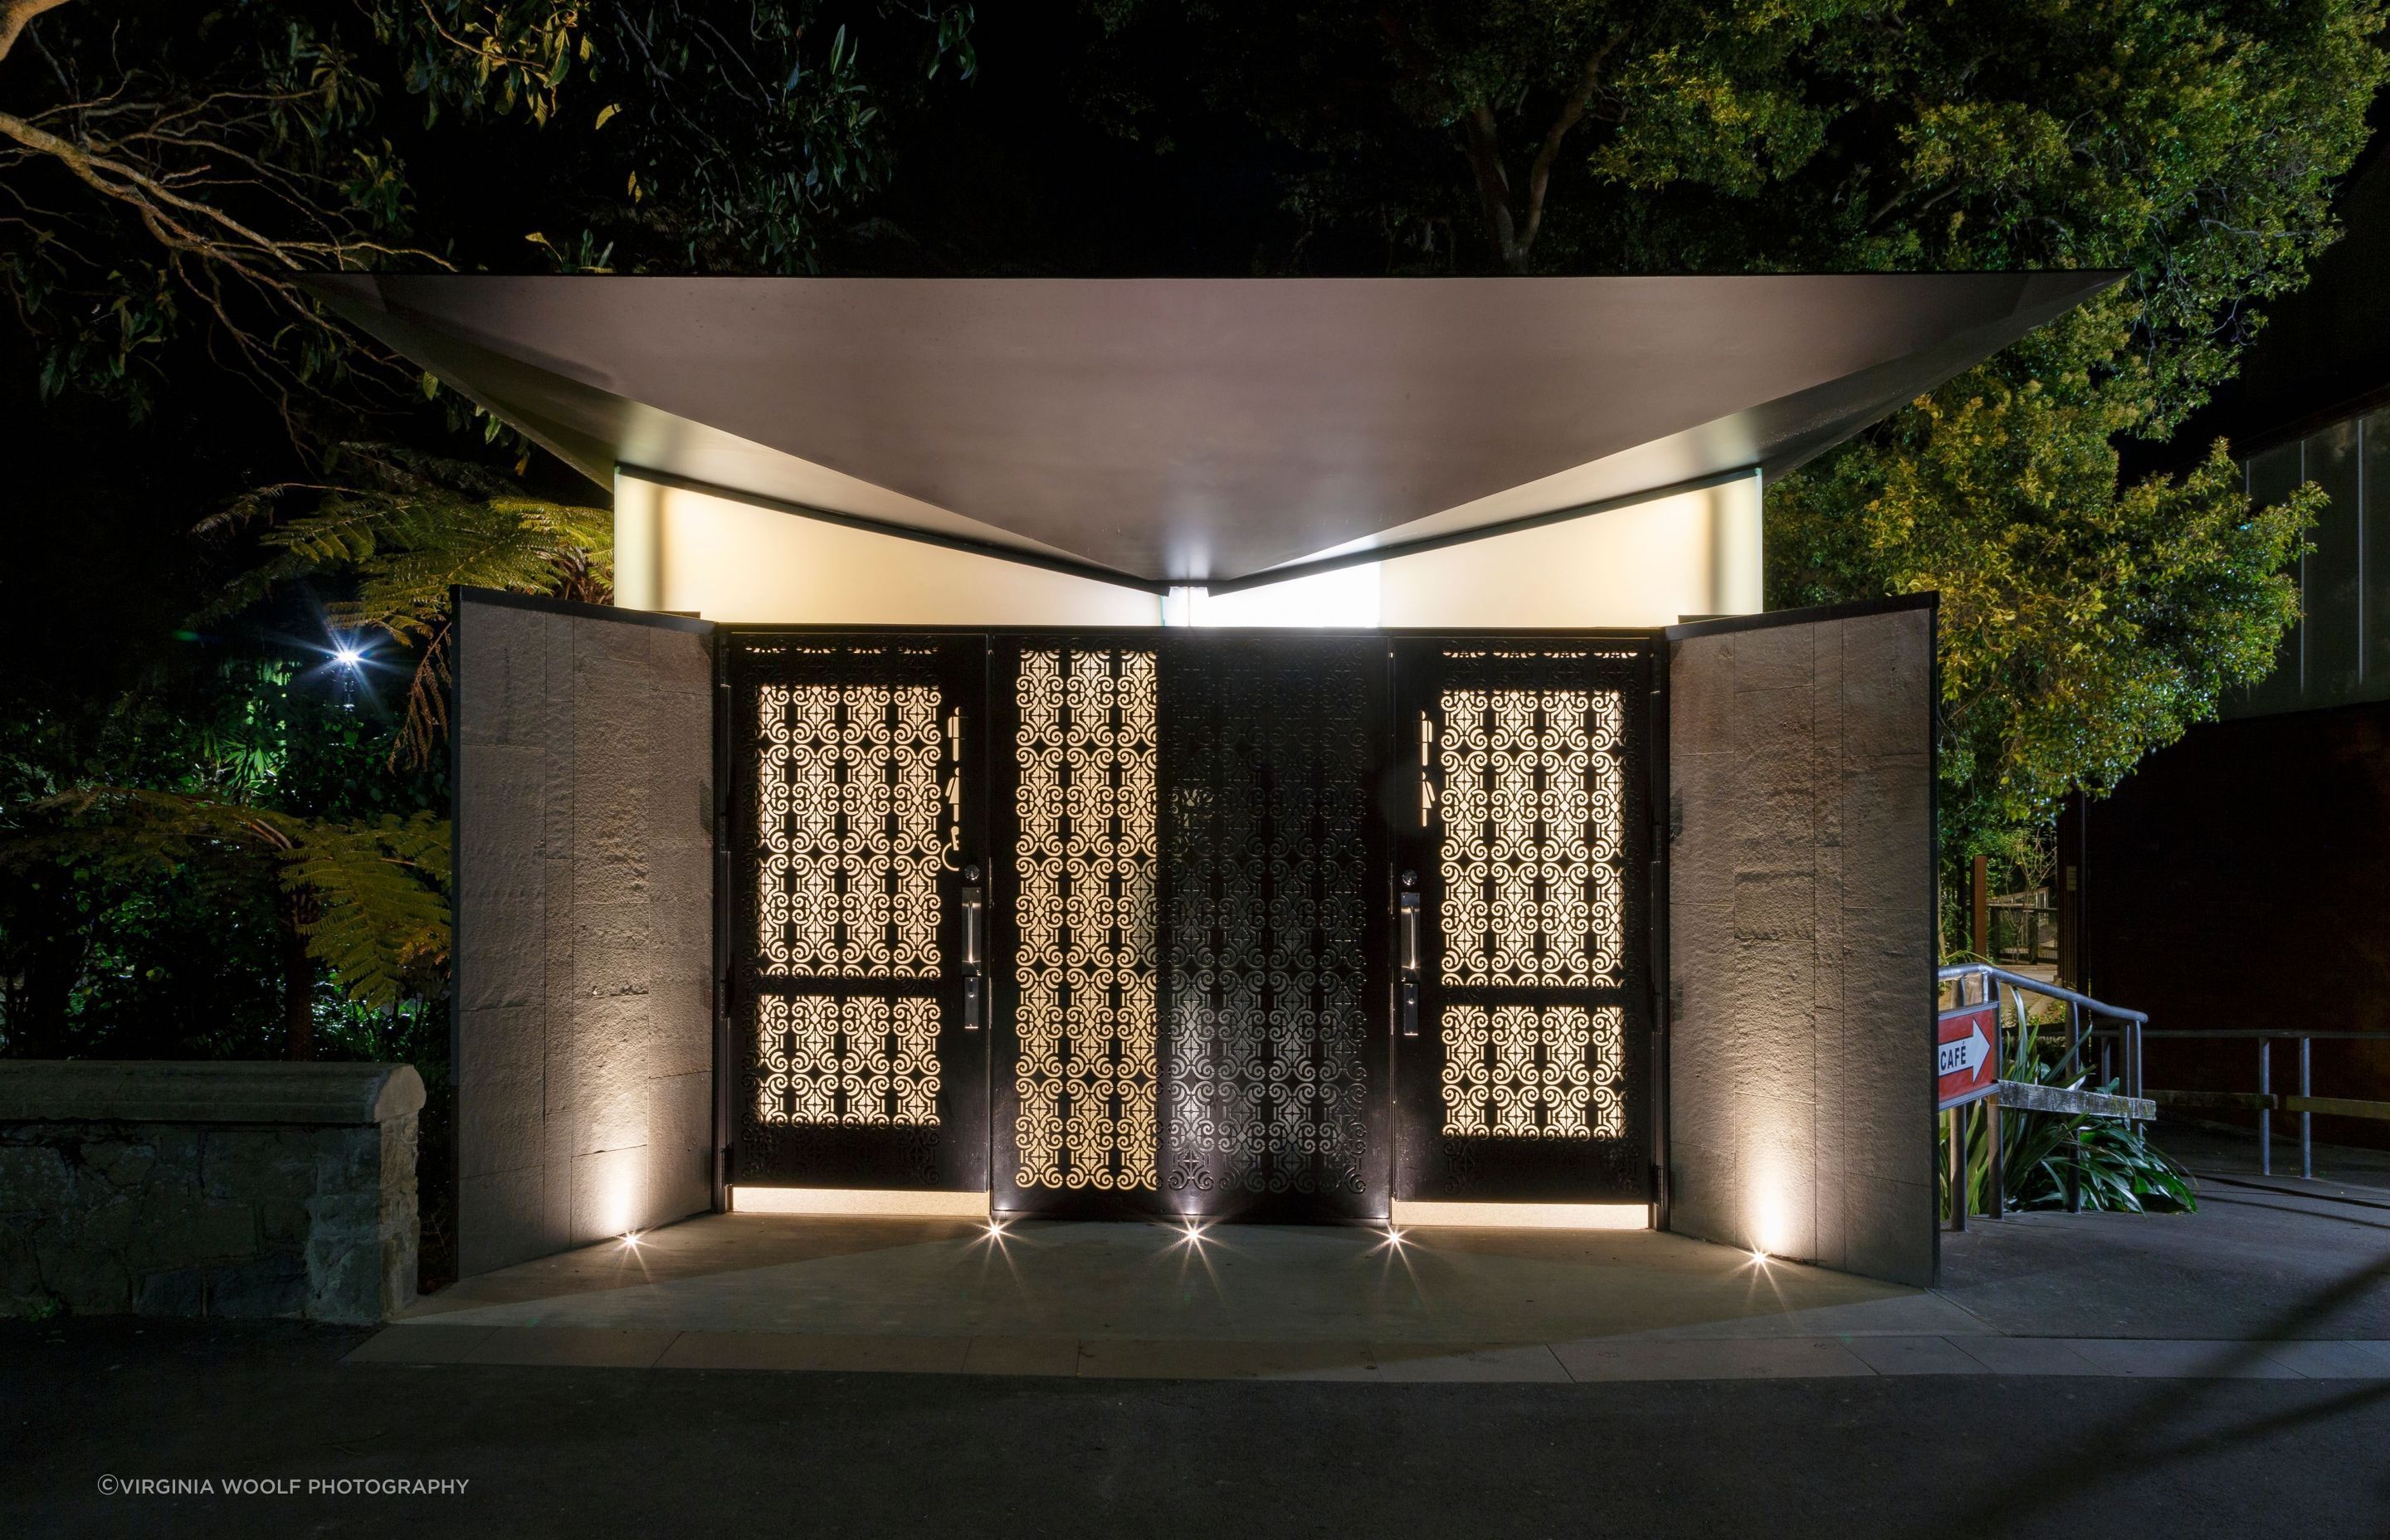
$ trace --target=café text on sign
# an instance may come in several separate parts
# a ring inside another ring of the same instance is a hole
[[[1946,1110],[1971,1102],[1991,1093],[1998,1082],[1998,1008],[1997,1004],[1987,1003],[1941,1012],[1937,1020],[1936,1070],[1938,1080],[1938,1109]]]

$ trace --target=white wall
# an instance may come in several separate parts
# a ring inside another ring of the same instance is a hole
[[[1644,627],[1674,624],[1686,618],[1755,613],[1761,610],[1761,479],[1755,474],[1723,485],[1381,563],[1381,623],[1389,627]]]
[[[1761,489],[1759,476],[1523,532],[1224,596],[1179,589],[1165,601],[1142,591],[689,492],[616,475],[617,602],[627,608],[693,612],[712,621],[746,623],[1046,624],[1506,628],[1651,627],[1695,617],[1754,613],[1760,610]]]
[[[1151,625],[1161,623],[1161,598],[1143,591],[665,486],[618,470],[616,478],[616,597],[625,608],[687,612],[719,622],[753,623]]]

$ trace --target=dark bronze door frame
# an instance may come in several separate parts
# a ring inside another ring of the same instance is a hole
[[[984,638],[975,635],[748,634],[739,637],[729,665],[732,874],[729,999],[731,1182],[755,1185],[934,1189],[984,1187],[987,1166],[984,884],[970,875],[984,860]]]
[[[1649,1202],[1653,1196],[1648,932],[1651,650],[1613,639],[1540,636],[1406,638],[1395,643],[1396,717],[1407,791],[1396,822],[1393,924],[1399,951],[1392,1003],[1397,1120],[1394,1197],[1422,1201]]]

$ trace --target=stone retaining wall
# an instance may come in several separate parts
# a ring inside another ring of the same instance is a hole
[[[424,1084],[408,1065],[0,1061],[0,1315],[123,1314],[273,1317],[357,1323],[382,1320],[414,1299],[418,1254],[416,1136]]]

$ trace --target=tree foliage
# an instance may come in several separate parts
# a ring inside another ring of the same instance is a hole
[[[1953,854],[2003,847],[2074,787],[2103,791],[2139,756],[2212,712],[2220,691],[2263,673],[2296,601],[2281,571],[2316,504],[2253,513],[2214,455],[2180,479],[2120,480],[2117,443],[2165,440],[2232,369],[2269,300],[2293,289],[2335,230],[2328,200],[2365,138],[2365,112],[2386,72],[2375,0],[1404,0],[1281,7],[1249,0],[1085,0],[1111,45],[1085,97],[1100,122],[1164,153],[1183,153],[1201,114],[1241,120],[1291,153],[1278,186],[1287,236],[1262,264],[1286,270],[1589,272],[2118,268],[2115,288],[1768,493],[1771,602],[1827,601],[1937,587],[1945,593],[1944,823]]]
[[[451,872],[448,821],[428,811],[348,820],[312,818],[199,795],[126,787],[85,786],[62,794],[43,807],[59,816],[53,831],[9,841],[0,860],[43,859],[71,850],[119,869],[223,876],[225,867],[263,863],[281,888],[289,925],[311,956],[329,969],[352,999],[386,1007],[404,988],[418,988],[446,964],[450,940],[446,891]]]
[[[260,523],[259,543],[278,554],[227,588],[199,618],[204,622],[238,614],[280,586],[333,573],[353,582],[353,597],[327,606],[327,622],[344,635],[377,630],[416,656],[404,725],[392,754],[418,764],[428,760],[445,731],[451,587],[478,586],[598,604],[611,598],[613,516],[610,509],[527,497],[511,481],[476,465],[391,445],[346,444],[330,456],[329,468],[342,479],[328,483],[279,483],[249,493],[199,525],[201,533],[222,534]],[[284,502],[312,498],[309,512],[276,523],[274,517]]]
[[[889,113],[919,102],[932,76],[968,77],[975,68],[969,4],[756,0],[726,6],[678,0],[255,0],[213,6],[114,6],[85,0],[0,0],[0,271],[37,346],[45,391],[99,390],[142,413],[158,404],[173,361],[196,347],[269,390],[300,430],[332,399],[353,403],[361,361],[382,410],[408,379],[337,327],[296,279],[306,272],[392,266],[799,272],[814,266],[825,230],[886,181]]]
[[[1775,604],[1793,607],[1877,591],[1940,593],[1943,817],[1951,855],[2019,854],[2011,843],[2073,788],[2104,795],[2146,752],[2177,738],[2233,685],[2263,674],[2296,610],[2295,590],[2277,575],[2298,553],[2320,499],[2312,487],[2275,508],[2251,510],[2239,468],[2220,447],[2183,478],[2151,477],[2116,490],[2116,451],[2096,429],[2064,420],[2079,413],[2036,387],[1978,377],[1929,397],[1897,419],[1891,432],[1776,488],[1767,508]]]
[[[0,721],[0,1042],[9,1053],[176,1055],[306,1050],[340,998],[389,1007],[394,993],[437,998],[446,944],[446,787],[438,774],[385,770],[390,727],[369,676],[362,694],[339,690],[330,667],[302,671],[270,656],[216,656],[213,648],[185,653],[181,668],[158,667],[118,698],[24,703]]]

